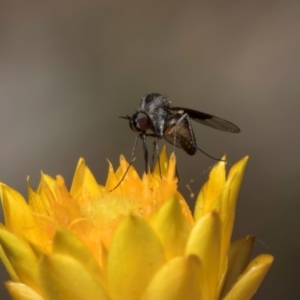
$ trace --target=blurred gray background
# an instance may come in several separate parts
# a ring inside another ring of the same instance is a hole
[[[242,131],[238,136],[218,131],[193,123],[199,147],[218,158],[226,153],[230,165],[247,154],[250,158],[239,199],[234,238],[253,233],[256,237],[255,254],[268,252],[275,256],[275,263],[254,299],[299,299],[300,259],[299,231],[300,227],[300,140],[299,135],[300,115],[300,1],[192,1],[98,1],[94,0],[60,1],[1,1],[0,20],[0,137],[1,141],[0,160],[0,180],[18,190],[27,198],[26,177],[30,173],[32,186],[37,187],[41,169],[49,175],[63,174],[69,186],[79,157],[84,157],[100,183],[105,183],[108,157],[116,167],[121,153],[130,158],[135,135],[130,130],[127,122],[117,117],[132,114],[137,107],[141,97],[150,92],[159,92],[169,96],[174,105],[189,107],[221,117],[238,125]],[[178,150],[178,167],[181,179],[180,190],[193,206],[188,185],[195,194],[204,182],[214,161],[198,152],[193,158]],[[140,142],[135,165],[141,174],[143,170],[143,159]],[[1,299],[9,299],[2,282],[0,288]],[[1,282],[7,280],[7,275],[1,266]]]

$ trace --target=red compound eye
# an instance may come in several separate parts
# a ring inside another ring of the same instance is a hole
[[[137,125],[138,126],[140,130],[145,131],[149,129],[152,125],[151,120],[148,116],[144,114],[140,114],[140,118],[139,115],[136,121]]]

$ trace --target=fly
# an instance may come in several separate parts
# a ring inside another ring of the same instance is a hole
[[[137,135],[133,150],[131,161],[123,177],[116,187],[113,190],[118,187],[126,175],[133,161],[138,138],[142,139],[145,164],[145,171],[148,172],[148,151],[146,145],[146,138],[151,137],[155,139],[154,145],[155,145],[158,153],[158,148],[157,144],[159,139],[164,139],[176,147],[183,149],[188,155],[194,155],[198,150],[210,158],[217,160],[222,160],[212,156],[205,152],[197,146],[195,135],[192,127],[191,120],[210,127],[227,132],[236,133],[240,132],[240,130],[237,126],[230,122],[215,116],[191,109],[180,107],[172,107],[168,98],[157,93],[152,93],[143,97],[137,110],[132,116],[120,117],[129,120],[130,127]]]

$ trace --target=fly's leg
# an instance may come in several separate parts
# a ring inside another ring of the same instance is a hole
[[[210,155],[201,149],[197,146],[196,141],[193,130],[191,124],[190,118],[188,114],[186,113],[185,112],[177,121],[175,127],[175,141],[176,139],[176,126],[182,121],[185,119],[187,120],[188,125],[192,140],[193,147],[194,147],[204,154],[205,155],[215,160],[220,161],[227,161],[219,158],[216,158]]]
[[[144,132],[143,131],[140,135],[141,140],[142,138],[143,148],[144,155],[145,167],[145,171],[147,174],[149,169],[148,162],[148,151],[146,143],[146,133]]]
[[[135,139],[134,146],[133,145],[132,155],[128,166],[121,179],[117,185],[112,189],[108,192],[111,192],[115,190],[115,189],[119,187],[119,186],[122,182],[126,176],[135,159],[135,153],[137,146],[137,144],[139,136],[138,134]]]

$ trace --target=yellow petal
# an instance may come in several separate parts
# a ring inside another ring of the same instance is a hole
[[[10,294],[14,300],[44,300],[44,298],[28,286],[22,283],[19,283],[10,281],[5,283],[7,289]]]
[[[263,254],[255,258],[249,265],[245,271],[240,277],[236,284],[232,288],[224,299],[225,300],[246,300],[251,299],[259,287],[264,278],[273,262],[273,258],[271,255]]]
[[[8,273],[10,277],[13,281],[19,281],[18,275],[16,273],[14,269],[6,255],[2,248],[1,243],[0,244],[0,258],[5,267],[5,268]],[[5,226],[0,223],[0,228],[5,230]]]
[[[133,168],[129,168],[128,170],[129,164],[126,159],[123,155],[120,155],[119,161],[119,165],[120,164],[115,173],[119,181],[122,177],[123,177],[126,171],[130,173],[131,172]]]
[[[36,234],[38,230],[37,224],[24,198],[18,192],[11,188],[1,183],[1,195],[2,203],[5,219],[5,227],[10,231],[19,236],[23,236],[32,241],[33,242],[37,242],[38,238]],[[26,228],[28,230],[23,230]]]
[[[177,257],[171,260],[160,269],[151,282],[143,295],[141,299],[144,300],[181,300],[210,299],[207,293],[207,289],[203,272],[199,258],[193,255],[185,257]]]
[[[91,274],[82,264],[82,263],[67,255],[54,254],[52,255],[43,257],[40,263],[40,269],[41,285],[43,294],[47,300],[63,300],[70,299],[74,300],[91,299],[107,300],[110,299],[102,286],[100,281]]]
[[[176,157],[174,152],[172,153],[171,153],[169,161],[168,168],[166,176],[167,182],[171,183],[175,181],[177,181],[177,179],[174,179],[174,176],[176,172]]]
[[[57,185],[56,180],[51,177],[50,176],[43,173],[41,175],[41,179],[39,184],[37,192],[38,194],[42,194],[45,193],[49,199],[50,193],[54,200],[58,202],[57,199],[58,188]]]
[[[27,179],[28,195],[28,204],[31,210],[36,214],[40,215],[41,217],[40,219],[42,220],[42,216],[49,216],[49,207],[50,207],[49,203],[45,197],[43,198],[33,190],[29,183],[29,178]]]
[[[225,279],[221,297],[222,299],[225,296],[237,280],[238,278],[246,268],[250,261],[254,240],[254,236],[247,236],[237,240],[232,243],[230,248],[228,266]]]
[[[116,177],[116,175],[114,171],[114,169],[110,161],[108,160],[109,167],[108,168],[108,173],[105,185],[105,187],[107,191],[111,191],[115,189],[115,188],[118,184],[120,180]]]
[[[72,185],[70,191],[71,196],[76,199],[76,198],[81,196],[95,197],[102,194],[105,188],[101,188],[96,181],[95,177],[86,165],[84,159],[80,158],[76,168],[75,174],[73,178]]]
[[[182,208],[177,197],[173,197],[173,198],[166,202],[163,206],[158,212],[158,214],[150,221],[157,235],[160,239],[165,250],[166,258],[169,259],[174,256],[182,254],[184,250],[189,234],[191,230],[191,226],[183,213]]]
[[[139,299],[145,288],[151,279],[164,262],[164,254],[163,249],[159,240],[150,226],[144,221],[136,217],[131,216],[124,219],[115,233],[109,250],[107,266],[108,280],[109,289],[113,299],[116,300],[132,300]]]
[[[121,155],[120,158],[120,164],[119,168],[115,172],[111,163],[108,160],[109,166],[108,174],[105,186],[105,191],[110,192],[118,192],[115,194],[119,195],[123,195],[124,197],[124,193],[128,192],[128,187],[129,189],[132,187],[138,188],[142,188],[142,183],[141,179],[136,171],[132,165],[132,161],[130,164],[128,163],[123,155]]]
[[[52,222],[55,218],[55,214],[51,207],[51,204],[55,202],[55,199],[51,190],[49,186],[46,182],[46,178],[49,178],[48,182],[50,183],[51,180],[52,186],[52,190],[54,190],[54,186],[55,186],[57,190],[56,182],[51,178],[51,179],[46,175],[42,173],[41,172],[41,177],[37,191],[33,191],[33,190],[28,183],[29,189],[29,205],[39,216],[44,215],[49,216]],[[51,237],[53,237],[53,233],[54,231],[52,228],[52,232]],[[43,207],[45,207],[45,214],[43,213],[44,209]]]
[[[219,217],[216,213],[212,212],[208,213],[199,219],[194,227],[191,232],[186,248],[186,255],[190,255],[192,254],[197,255],[201,262],[203,266],[204,273],[207,279],[208,286],[209,290],[209,295],[208,299],[213,299],[216,297],[217,289],[217,285],[219,280],[220,264],[220,257],[221,235],[221,223]]]
[[[196,201],[193,215],[196,222],[197,221],[204,215],[204,210],[206,198],[208,183],[207,181],[202,187],[199,193]]]
[[[237,198],[243,177],[245,169],[248,159],[248,157],[245,157],[242,159],[232,167],[229,173],[228,178],[224,186],[224,187],[219,204],[218,212],[222,223],[222,234],[221,257],[221,264],[222,272],[224,272],[226,267],[226,262],[230,243],[231,239],[232,231],[235,219],[236,205]]]
[[[157,162],[155,166],[153,174],[155,175],[163,178],[167,176],[166,175],[168,170],[168,158],[166,149],[166,145],[164,145],[161,151],[157,160]]]
[[[103,275],[101,270],[95,258],[83,242],[78,239],[78,238],[68,231],[62,228],[58,228],[55,235],[53,242],[53,253],[58,254],[68,255],[68,256],[72,257],[79,262],[84,265],[88,272],[92,274],[96,277],[98,277],[102,284],[104,283]]]
[[[33,252],[27,245],[14,235],[4,229],[0,229],[0,243],[5,254],[7,258],[13,267],[20,281],[24,283],[35,290],[39,292],[39,288],[37,263],[37,259]]]
[[[225,169],[226,161],[220,161],[214,166],[210,172],[208,181],[203,187],[200,192],[196,201],[194,212],[195,221],[197,220],[202,216],[213,209],[216,200],[222,192],[225,183],[226,177],[226,171]]]
[[[42,248],[47,247],[45,248],[50,248],[49,240],[52,238],[53,234],[54,224],[52,216],[52,211],[49,210],[50,206],[47,197],[42,196],[34,191],[28,181],[28,207],[30,211],[31,216],[34,222],[33,227],[29,231],[33,230],[35,234],[34,239],[27,236],[27,234],[23,235],[33,244]]]

